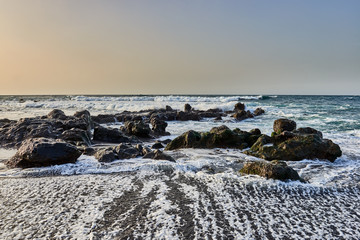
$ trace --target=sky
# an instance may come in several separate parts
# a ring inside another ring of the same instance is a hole
[[[181,0],[126,1],[104,0],[0,0],[0,95],[51,94],[337,94],[360,95],[360,1],[356,0],[242,0]]]

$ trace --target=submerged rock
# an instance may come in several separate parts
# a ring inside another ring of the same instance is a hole
[[[6,163],[7,166],[12,168],[16,167],[25,168],[34,167],[38,167],[62,164],[69,163],[74,163],[82,153],[76,147],[61,140],[57,140],[42,138],[35,138],[24,141],[15,155],[9,160]]]
[[[290,120],[284,121],[284,119],[280,119],[281,121],[276,120],[274,124],[274,128],[277,132],[282,131],[280,134],[273,134],[271,137],[264,135],[257,139],[257,140],[248,151],[245,151],[246,154],[251,155],[268,160],[274,160],[278,159],[283,160],[297,161],[305,159],[326,159],[333,162],[338,157],[342,156],[342,151],[338,145],[327,139],[323,139],[321,132],[311,128],[303,128],[295,130],[296,123]],[[293,129],[293,131],[289,131],[284,129]]]
[[[275,179],[284,181],[286,180],[299,181],[297,180],[304,182],[304,181],[293,168],[289,167],[285,162],[274,160],[276,161],[266,162],[265,161],[249,162],[245,163],[244,167],[240,170],[240,173],[258,175],[267,178]]]

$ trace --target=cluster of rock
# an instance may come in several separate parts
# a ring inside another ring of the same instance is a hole
[[[259,129],[254,129],[248,132],[237,129],[231,130],[225,126],[216,127],[207,132],[198,132],[191,130],[177,137],[166,146],[165,150],[173,150],[183,148],[237,148],[239,149],[250,148],[243,153],[267,160],[276,160],[297,161],[305,159],[326,159],[332,162],[342,155],[340,147],[328,139],[324,139],[321,132],[309,127],[296,129],[296,122],[286,119],[279,119],[274,122],[273,129],[274,131],[271,136],[263,135]],[[285,163],[276,161],[271,163],[263,162],[255,162],[247,163],[241,171],[242,173],[257,174],[264,177],[278,179],[282,180],[286,179],[295,180],[301,180],[295,170],[285,165]]]
[[[258,116],[264,114],[265,112],[263,109],[259,108],[255,109],[255,110],[253,113],[250,111],[249,110],[245,111],[245,104],[241,103],[237,103],[236,105],[235,103],[234,112],[235,112],[232,116],[237,120],[239,121],[244,120],[248,118],[254,118],[254,116]]]
[[[147,123],[151,123],[154,127],[154,124],[150,122],[155,118],[162,121],[199,121],[205,118],[213,118],[216,120],[220,120],[226,116],[232,116],[236,120],[240,121],[249,118],[253,118],[254,116],[258,116],[266,112],[260,108],[255,109],[252,113],[250,110],[245,111],[245,104],[238,102],[240,103],[235,104],[234,110],[225,112],[219,108],[205,110],[197,110],[193,108],[190,104],[185,104],[183,111],[175,110],[168,106],[162,109],[150,110],[146,110],[135,112],[124,111],[124,112],[116,114],[101,114],[97,116],[92,117],[93,121],[100,123],[122,122],[140,120],[142,120]],[[155,125],[161,126],[161,123]],[[156,128],[152,130],[156,132]]]
[[[260,129],[254,129],[249,132],[243,131],[239,129],[230,130],[227,126],[223,125],[222,126],[213,128],[208,132],[198,132],[191,130],[181,135],[173,140],[166,146],[165,150],[173,150],[183,148],[232,148],[243,149],[252,146],[257,140],[261,135]]]
[[[286,119],[279,119],[274,122],[274,131],[271,137],[260,133],[262,132],[258,129],[254,129],[248,132],[237,129],[231,130],[225,125],[211,129],[210,132],[198,132],[191,130],[181,135],[173,140],[166,146],[165,150],[171,150],[183,148],[235,148],[242,149],[250,147],[251,148],[243,153],[268,160],[281,160],[296,161],[304,159],[326,159],[333,162],[337,157],[340,157],[342,153],[338,145],[327,139],[323,139],[321,132],[309,127],[296,129],[296,122]]]
[[[170,156],[157,149],[157,150],[153,151],[147,147],[143,147],[140,143],[134,146],[128,143],[122,143],[117,146],[111,147],[110,147],[103,149],[98,150],[94,155],[96,159],[100,162],[111,162],[115,160],[135,158],[140,156],[144,158],[159,160],[166,160],[174,162],[176,161]]]
[[[213,128],[208,132],[199,132],[191,130],[168,142],[156,142],[151,149],[140,144],[144,141],[149,141],[160,136],[171,135],[166,131],[167,121],[178,120],[182,121],[193,120],[199,121],[203,118],[215,118],[215,120],[221,120],[223,116],[229,115],[238,120],[242,120],[263,114],[264,110],[258,108],[254,111],[245,110],[245,104],[237,103],[232,111],[224,112],[219,109],[210,109],[206,111],[195,110],[189,104],[185,104],[184,111],[177,111],[168,106],[164,109],[135,112],[124,112],[119,114],[91,116],[88,111],[77,112],[72,116],[66,116],[63,111],[55,109],[45,116],[32,118],[25,118],[15,121],[4,119],[0,119],[0,147],[13,147],[18,148],[18,153],[5,163],[9,167],[37,167],[68,163],[74,163],[81,154],[94,155],[99,162],[109,162],[119,159],[126,159],[139,157],[175,161],[172,157],[164,153],[160,149],[164,148],[163,143],[167,144],[164,150],[173,150],[183,148],[231,148],[242,149],[249,148],[243,153],[268,160],[279,160],[296,161],[304,159],[325,159],[333,161],[342,154],[339,146],[328,139],[324,139],[322,133],[312,128],[297,128],[294,121],[286,119],[278,119],[274,123],[272,136],[263,135],[259,129],[254,129],[248,132],[237,129],[231,130],[225,125]],[[283,162],[276,161],[270,162],[256,162],[246,163],[241,172],[249,174],[257,174],[264,177],[278,179],[301,180],[297,173]],[[99,124],[120,121],[125,124],[118,129],[105,127]],[[107,147],[93,147],[94,143],[109,143],[117,145]]]
[[[332,162],[337,158],[341,156],[342,152],[339,146],[328,139],[324,139],[321,132],[309,127],[296,129],[296,124],[294,121],[286,119],[279,119],[274,122],[274,131],[271,137],[264,135],[259,138],[251,147],[250,150],[245,151],[245,153],[251,155],[268,160],[275,160],[277,159],[293,161],[297,161],[305,159],[326,159]]]

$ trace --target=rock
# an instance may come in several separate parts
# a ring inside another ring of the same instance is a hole
[[[166,146],[165,150],[172,150],[182,148],[235,148],[242,149],[247,147],[250,133],[241,131],[231,131],[227,126],[223,125],[223,126],[211,128],[210,132],[198,132],[191,130],[181,135],[173,140]]]
[[[170,106],[166,105],[165,110],[168,111],[173,111],[173,110]]]
[[[157,143],[153,144],[151,148],[154,149],[159,149],[164,148],[164,147],[161,142],[155,142]]]
[[[155,150],[154,152],[151,152],[143,156],[145,157],[142,158],[148,158],[158,160],[165,160],[173,162],[176,162],[172,157],[166,154],[159,150]]]
[[[91,117],[90,112],[86,110],[82,110],[84,111],[79,111],[74,114],[74,117],[81,119],[82,119],[86,122],[87,126],[87,129],[88,131],[94,128],[94,124]]]
[[[290,167],[284,162],[274,160],[276,161],[269,162],[261,161],[253,162],[249,162],[245,163],[244,167],[240,170],[240,173],[258,175],[267,178],[275,179],[284,181],[287,180],[298,181],[305,182],[298,174],[294,169]]]
[[[100,124],[107,123],[116,122],[117,120],[115,115],[113,114],[100,114],[97,116],[92,116],[92,121],[93,121]]]
[[[152,124],[152,129],[155,135],[166,136],[164,135],[169,135],[171,134],[165,131],[167,130],[165,130],[168,125],[165,121],[160,119],[157,115],[153,116],[153,114],[150,120],[151,126]]]
[[[297,161],[305,159],[326,159],[333,162],[336,158],[341,156],[342,152],[339,146],[330,140],[322,138],[322,133],[314,129],[308,128],[303,128],[303,129],[291,131],[283,131],[279,134],[276,134],[272,137],[264,135],[257,139],[257,140],[248,151],[245,151],[244,153],[268,160],[275,160],[277,159],[282,160]]]
[[[236,120],[240,121],[248,118],[252,118],[254,117],[253,114],[249,111],[239,110],[241,111],[237,111],[233,116]]]
[[[215,121],[221,121],[222,119],[222,117],[221,116],[217,116],[214,120]]]
[[[94,156],[100,162],[111,162],[117,159],[117,155],[114,152],[112,148],[107,148],[109,149],[103,149],[96,152]]]
[[[6,163],[7,166],[13,168],[17,167],[24,168],[35,167],[39,167],[62,164],[71,163],[75,163],[81,153],[76,147],[61,140],[48,139],[44,138],[33,138],[27,140],[23,142],[16,154],[9,160]]]
[[[91,135],[90,137],[88,131],[81,129],[80,129],[73,128],[69,130],[65,130],[60,136],[60,138],[66,141],[71,142],[76,142],[85,143],[86,146],[90,146],[92,144],[91,139]]]
[[[244,111],[245,109],[245,104],[244,104],[240,102],[236,103],[234,107],[234,111],[237,112]]]
[[[192,109],[191,105],[187,103],[186,105],[185,103],[184,110],[186,112],[190,112]]]
[[[276,120],[275,120],[273,125],[273,129],[275,133],[279,134],[284,131],[292,131],[296,129],[296,122],[288,119],[278,119]]]
[[[11,120],[4,118],[6,119],[0,119],[0,128],[2,128],[10,125],[7,124],[12,124],[16,122],[16,121]]]
[[[94,130],[94,138],[93,136],[94,141],[99,141],[103,142],[116,143],[129,142],[130,140],[130,139],[124,136],[121,131],[117,129],[107,128],[101,126],[97,126]]]
[[[50,119],[56,119],[65,120],[67,118],[65,114],[62,110],[56,109],[53,110],[49,113],[48,113],[47,117]]]
[[[250,134],[255,135],[261,135],[261,133],[260,129],[256,128],[257,129],[253,129],[249,131]]]
[[[144,123],[143,121],[129,121],[125,122],[123,130],[127,131],[125,132],[131,135],[138,136],[136,137],[150,138],[150,130],[151,132],[149,125]]]
[[[178,112],[176,116],[176,120],[183,121],[191,121],[189,120],[196,121],[200,121],[201,119],[201,118],[197,112],[185,112],[179,111],[181,112]]]
[[[294,133],[299,134],[314,134],[320,137],[321,138],[323,138],[323,134],[319,131],[315,129],[308,127],[304,127],[306,128],[298,128],[298,129],[294,131]]]
[[[256,110],[254,112],[254,116],[258,116],[263,114],[266,112],[261,108],[256,108]]]
[[[122,143],[114,148],[114,150],[117,154],[119,159],[126,159],[135,158],[144,154],[142,154],[142,148],[140,152],[139,147],[140,146],[134,147],[130,144],[126,144]]]
[[[160,142],[164,143],[162,144],[167,144],[171,142],[172,140],[170,139],[166,139]]]

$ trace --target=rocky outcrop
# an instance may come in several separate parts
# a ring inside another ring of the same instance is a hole
[[[19,147],[24,140],[28,139],[41,137],[55,139],[61,139],[82,145],[87,145],[91,144],[92,133],[91,135],[92,122],[89,120],[89,116],[81,115],[84,117],[67,116],[60,110],[55,109],[46,116],[30,118],[23,118],[17,121],[6,121],[6,124],[0,125],[0,147]]]
[[[274,130],[281,133],[273,133],[272,137],[264,135],[257,139],[257,140],[248,151],[244,153],[268,160],[282,160],[297,161],[305,159],[326,159],[333,162],[337,158],[342,155],[341,149],[338,145],[327,139],[323,139],[321,132],[311,128],[303,128],[295,129],[296,123],[293,121],[285,119],[280,119],[275,121],[274,126]]]
[[[150,134],[151,130],[148,124],[147,124],[142,121],[139,120],[135,121],[129,121],[125,122],[124,127],[120,128],[127,133],[127,134],[132,135],[139,137],[146,138],[150,138]]]
[[[181,121],[200,121],[201,119],[201,118],[198,112],[190,111],[192,112],[187,112],[179,111],[181,112],[177,112],[176,119],[176,120]]]
[[[247,174],[258,175],[262,177],[264,177],[268,179],[275,179],[284,181],[288,180],[305,182],[294,169],[290,167],[284,162],[275,160],[276,161],[267,162],[263,161],[249,162],[245,163],[244,167],[240,170],[240,173]]]
[[[296,122],[292,120],[286,119],[279,119],[275,120],[273,125],[273,129],[276,134],[279,134],[284,131],[292,131],[296,129]]]
[[[48,113],[47,117],[50,119],[56,119],[65,120],[67,118],[65,114],[62,110],[56,109],[53,110],[49,113]]]
[[[239,121],[250,118],[252,118],[255,116],[249,111],[241,110],[237,112],[233,115],[234,118]]]
[[[6,162],[6,165],[11,168],[20,167],[20,168],[39,167],[62,164],[69,163],[73,163],[77,160],[81,153],[76,147],[61,140],[48,139],[44,138],[34,138],[24,141],[20,147],[15,155],[11,159]]]
[[[265,111],[261,108],[256,108],[253,114],[255,116],[259,116],[265,113]]]
[[[238,112],[246,110],[245,109],[245,104],[244,104],[240,102],[239,102],[235,104],[234,108],[234,112]]]
[[[163,136],[170,135],[170,133],[166,132],[166,127],[169,125],[164,120],[160,119],[161,118],[157,115],[152,115],[150,119],[150,122],[152,126],[152,130],[154,134],[154,135]]]
[[[171,150],[183,148],[235,148],[242,149],[247,147],[259,137],[248,132],[242,131],[239,129],[231,130],[226,126],[224,125],[219,127],[215,127],[208,132],[198,132],[191,130],[181,135],[173,140],[166,146],[165,150]]]
[[[234,109],[232,116],[234,118],[238,121],[241,121],[249,118],[253,118],[256,116],[258,116],[264,114],[265,112],[263,109],[259,108],[256,109],[253,114],[250,110],[245,111],[246,106],[245,105],[245,104],[238,102],[240,103],[235,104]]]
[[[190,112],[192,109],[191,105],[187,103],[184,105],[184,111],[186,112]]]

